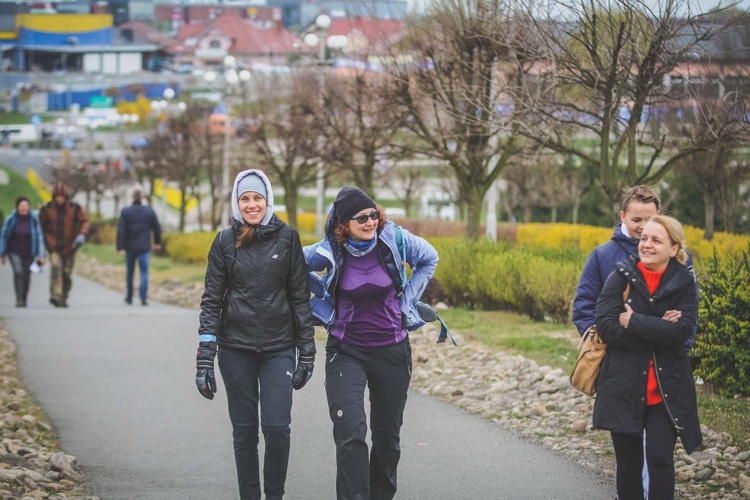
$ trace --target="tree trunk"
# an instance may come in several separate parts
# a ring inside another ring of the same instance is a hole
[[[713,194],[712,194],[707,191],[704,194],[704,202],[705,206],[704,210],[705,218],[705,225],[704,240],[712,241],[714,236],[715,202]]]
[[[551,223],[556,223],[557,221],[557,207],[551,207]]]
[[[571,223],[574,224],[578,224],[578,220],[580,205],[581,202],[580,197],[576,197],[573,203],[571,218]]]
[[[481,235],[481,217],[484,198],[478,194],[475,189],[465,190],[466,195],[465,198],[466,213],[467,229],[467,237],[471,240],[478,240]]]
[[[185,233],[186,208],[187,204],[187,198],[188,194],[186,185],[181,185],[180,188],[181,198],[179,210],[179,220],[178,233]]]
[[[284,199],[285,204],[287,212],[288,224],[296,229],[298,227],[297,214],[297,210],[298,196],[297,189],[290,187],[285,186]]]
[[[524,200],[523,207],[523,222],[527,224],[531,222],[531,208],[530,203],[528,200]]]

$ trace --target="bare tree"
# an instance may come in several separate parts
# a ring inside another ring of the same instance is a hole
[[[527,32],[530,22],[519,17],[506,0],[437,0],[430,5],[425,15],[413,20],[403,46],[413,54],[413,62],[400,66],[398,75],[402,85],[401,100],[409,111],[408,129],[418,138],[417,153],[446,162],[453,170],[466,208],[467,234],[472,239],[479,239],[483,200],[488,190],[511,158],[521,149],[518,120],[523,117],[524,107],[519,102],[529,98],[526,77],[533,63],[533,46]]]
[[[418,203],[425,184],[425,178],[423,173],[423,169],[418,166],[397,166],[392,169],[390,174],[385,181],[385,185],[391,188],[396,197],[403,205],[407,217],[415,217],[414,204]]]
[[[681,159],[677,168],[697,180],[703,194],[705,239],[713,240],[717,210],[722,212],[725,225],[733,226],[735,202],[741,200],[739,186],[750,178],[750,164],[745,153],[737,151],[750,141],[750,124],[747,118],[747,106],[750,101],[750,86],[739,82],[748,82],[748,75],[737,71],[737,65],[730,71],[725,71],[721,64],[701,64],[699,93],[693,94],[696,89],[689,88],[675,89],[674,93],[681,92],[683,106],[671,109],[665,122],[672,134],[686,136],[693,143],[707,143],[706,148]],[[728,43],[733,29],[718,36],[718,42]],[[732,54],[731,50],[721,50],[719,54]],[[724,73],[730,73],[732,77],[729,82]]]
[[[322,91],[324,134],[328,143],[325,161],[352,178],[355,185],[374,197],[375,181],[385,178],[391,169],[385,167],[411,155],[404,145],[399,145],[397,140],[407,118],[407,109],[401,106],[396,96],[397,82],[389,75],[363,70],[352,70],[346,73],[329,76]]]
[[[205,129],[201,125],[207,118],[205,108],[190,103],[182,114],[169,117],[148,139],[148,145],[142,149],[142,175],[151,181],[152,191],[149,195],[153,196],[153,181],[160,178],[177,183],[180,193],[179,219],[178,230],[184,233],[188,199],[200,178],[207,152],[205,137]]]
[[[288,85],[269,79],[255,81],[255,108],[257,112],[253,126],[249,129],[247,143],[250,149],[250,155],[267,171],[280,182],[284,190],[284,198],[290,225],[297,226],[297,208],[300,188],[314,183],[321,160],[321,155],[326,146],[322,138],[319,77],[311,72],[298,71],[288,81]]]
[[[702,52],[705,44],[722,29],[720,23],[706,23],[702,14],[692,15],[690,0],[580,0],[573,3],[558,1],[553,3],[560,13],[554,21],[536,21],[538,40],[547,47],[547,65],[539,73],[554,83],[553,91],[545,94],[537,110],[538,122],[535,127],[523,130],[527,136],[558,152],[575,155],[587,164],[596,166],[601,186],[614,205],[625,185],[656,183],[682,158],[706,149],[711,141],[706,137],[672,136],[659,124],[659,113],[677,100],[669,86],[672,73]],[[714,135],[722,134],[720,130],[714,130]]]

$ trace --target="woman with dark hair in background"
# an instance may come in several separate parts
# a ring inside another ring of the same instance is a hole
[[[42,265],[45,261],[44,238],[38,216],[31,210],[29,199],[24,196],[18,196],[15,201],[15,209],[3,224],[0,233],[0,262],[4,264],[7,256],[13,269],[14,285],[16,297],[16,307],[26,307],[30,283],[30,268],[33,264]]]

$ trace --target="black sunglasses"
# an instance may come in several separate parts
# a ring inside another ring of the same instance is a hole
[[[349,220],[355,220],[360,224],[364,224],[366,223],[368,219],[375,220],[377,220],[379,216],[379,211],[376,210],[366,215],[362,215],[350,218]]]

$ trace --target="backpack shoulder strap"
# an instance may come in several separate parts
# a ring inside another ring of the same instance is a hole
[[[397,247],[399,254],[400,259],[402,263],[401,274],[401,289],[403,290],[406,286],[407,281],[406,274],[406,264],[407,266],[406,258],[405,245],[403,235],[403,230],[401,226],[397,225],[395,229],[395,238]]]
[[[229,271],[229,277],[228,282],[231,282],[232,273],[234,269],[236,262],[237,255],[236,242],[236,238],[234,232],[232,228],[228,228],[221,231],[219,236],[219,240],[222,254],[225,260],[226,266]],[[232,237],[231,241],[228,245],[224,243],[226,233],[230,233],[231,237]],[[231,247],[231,264],[227,259],[227,249]]]

